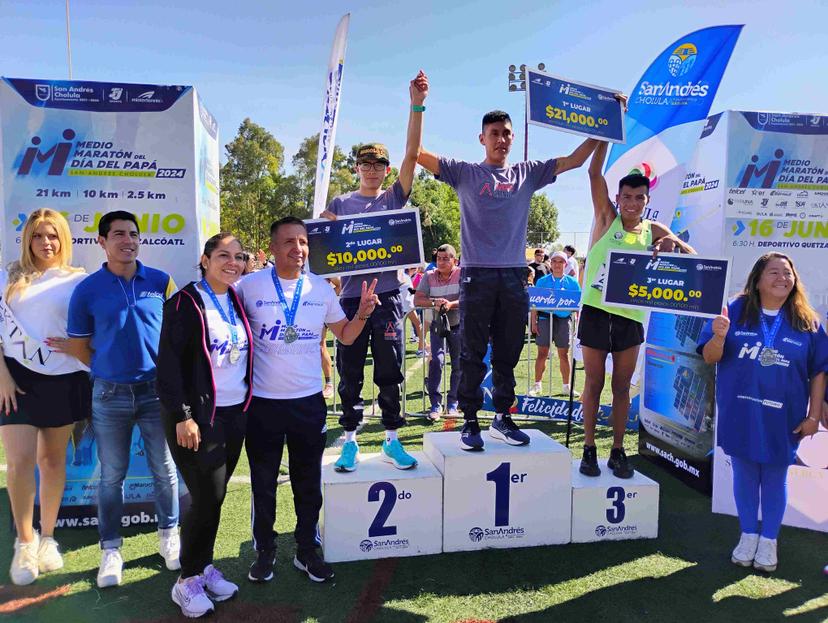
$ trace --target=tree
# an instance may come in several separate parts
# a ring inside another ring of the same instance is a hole
[[[430,261],[431,257],[431,250],[445,243],[452,244],[460,254],[460,223],[459,200],[455,192],[451,187],[436,180],[424,168],[415,179],[411,194],[410,201],[413,206],[418,208],[420,212],[424,257]]]
[[[296,207],[303,210],[303,214],[295,214],[303,218],[311,216],[313,208],[318,149],[319,134],[303,139],[297,152],[292,159],[294,169],[295,183],[299,191],[299,203]],[[349,159],[339,147],[335,145],[331,169],[330,181],[326,201],[326,206],[335,196],[358,189],[358,181],[352,167],[349,166]]]
[[[550,201],[546,195],[542,193],[537,193],[532,196],[530,203],[530,209],[528,222],[527,243],[530,246],[541,246],[547,243],[553,242],[559,237],[558,220],[558,210],[554,203]]]

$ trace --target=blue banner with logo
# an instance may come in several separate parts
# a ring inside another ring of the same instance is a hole
[[[418,210],[404,209],[339,217],[334,221],[324,219],[307,221],[309,249],[308,263],[310,272],[326,277],[372,273],[379,271],[423,265],[421,229]]]
[[[617,143],[625,142],[624,119],[621,104],[615,97],[619,90],[606,88],[561,78],[536,70],[527,70],[527,100],[528,122],[532,124]]]
[[[578,311],[580,304],[580,298],[581,292],[572,290],[535,287],[529,287],[528,289],[530,308],[539,311]]]
[[[626,118],[626,145],[613,145],[608,158],[605,175],[610,189],[617,187],[618,180],[634,171],[650,178],[650,200],[643,217],[667,224],[671,222],[680,190],[685,179],[686,169],[741,31],[741,24],[710,27],[690,33],[673,42],[660,53],[644,73],[629,96]]]
[[[644,252],[625,252],[612,250],[609,255],[606,285],[603,291],[603,302],[613,306],[664,311],[680,314],[712,317],[720,314],[726,303],[730,262],[726,259],[700,257],[695,255],[661,254],[654,258],[651,254]]]

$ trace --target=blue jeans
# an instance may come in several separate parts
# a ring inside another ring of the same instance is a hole
[[[431,352],[432,356],[429,364],[427,388],[432,408],[441,406],[442,400],[441,384],[443,368],[446,364],[446,355],[444,344],[447,348],[451,361],[451,370],[449,388],[447,394],[447,402],[449,408],[457,406],[457,390],[460,379],[460,366],[459,362],[460,348],[460,325],[453,326],[449,335],[445,340],[438,335],[438,322],[431,322],[430,329]]]
[[[160,404],[153,381],[130,384],[118,384],[96,378],[93,388],[92,419],[100,465],[100,484],[98,494],[98,527],[102,549],[121,547],[122,539],[120,533],[123,511],[123,485],[129,465],[133,426],[137,424],[140,430],[147,459],[154,481],[155,505],[159,528],[171,528],[177,526],[179,514],[178,483],[175,465],[168,447],[160,416]]]

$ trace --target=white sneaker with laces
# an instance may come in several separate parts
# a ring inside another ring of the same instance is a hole
[[[542,383],[540,382],[535,382],[533,386],[529,391],[529,396],[537,396],[541,395],[542,391]]]
[[[222,602],[231,599],[238,593],[239,587],[235,584],[226,580],[222,573],[211,564],[205,567],[202,576],[203,583],[209,597],[216,602]]]
[[[38,565],[40,573],[47,573],[62,568],[64,564],[63,558],[59,550],[57,541],[52,537],[41,537],[38,551]]]
[[[159,540],[159,553],[164,558],[167,569],[172,571],[181,569],[179,557],[180,553],[180,540],[178,526],[166,529],[158,528]]]
[[[38,559],[38,554],[39,540],[36,532],[33,541],[24,543],[15,538],[14,547],[14,554],[11,562],[10,571],[10,575],[12,582],[16,585],[27,585],[32,583],[39,576]]]
[[[563,392],[562,392],[565,397],[568,397],[570,393],[570,389],[571,389],[569,384],[563,384],[562,387]],[[573,394],[573,398],[577,398],[580,397],[580,393],[576,390],[575,390],[571,393]]]
[[[775,571],[778,565],[777,548],[777,540],[760,537],[758,541],[758,545],[755,557],[753,561],[753,567],[758,570],[769,572]]]
[[[205,592],[202,576],[196,575],[176,582],[173,587],[171,593],[172,601],[180,607],[183,615],[189,618],[198,618],[210,612],[214,611],[214,605]]]
[[[732,553],[731,561],[740,566],[748,567],[752,565],[756,555],[759,538],[759,534],[754,534],[742,533],[738,544]]]
[[[121,585],[122,577],[123,560],[119,548],[103,549],[100,566],[97,578],[97,584],[99,588],[103,588]]]

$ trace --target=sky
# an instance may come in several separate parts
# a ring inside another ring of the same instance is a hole
[[[710,113],[728,109],[828,113],[828,54],[825,37],[828,3],[816,1],[671,1],[477,1],[385,0],[285,2],[281,0],[140,0],[70,0],[73,78],[87,80],[194,85],[219,123],[221,144],[231,141],[245,116],[267,129],[284,145],[287,163],[303,139],[320,131],[326,67],[336,26],[342,14],[351,13],[337,141],[347,151],[355,142],[386,142],[396,165],[403,151],[408,111],[408,83],[422,67],[431,80],[422,143],[429,151],[459,159],[481,161],[484,154],[477,138],[484,112],[498,107],[512,114],[517,134],[512,160],[522,158],[524,95],[508,92],[508,65],[544,63],[549,73],[630,93],[648,65],[665,47],[689,32],[712,25],[745,24]],[[68,77],[65,0],[0,0],[0,76],[62,80]],[[546,192],[558,207],[561,232],[587,232],[592,218],[586,168],[564,173]],[[570,153],[581,142],[579,137],[539,127],[529,127],[529,158],[542,159]],[[583,245],[585,237],[567,233],[562,241]]]

